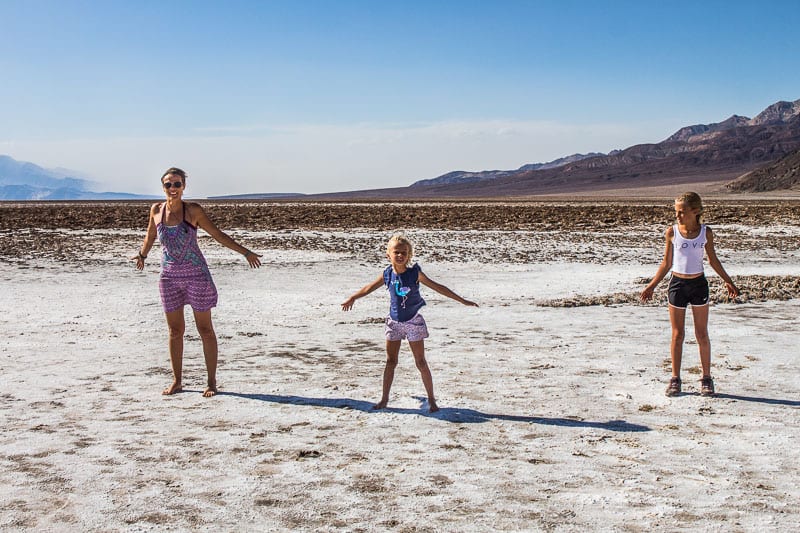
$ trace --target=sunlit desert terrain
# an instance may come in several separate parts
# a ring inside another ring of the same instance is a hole
[[[144,237],[146,203],[0,204],[0,365],[3,387],[0,393],[0,530],[127,531],[221,529],[225,531],[438,531],[535,530],[558,531],[790,531],[800,528],[797,446],[800,436],[800,375],[797,368],[800,297],[800,201],[708,201],[705,219],[715,229],[718,255],[744,294],[735,302],[728,301],[710,267],[712,368],[719,394],[714,398],[699,397],[699,361],[689,318],[684,358],[684,395],[667,399],[670,333],[664,282],[654,304],[640,305],[637,296],[662,259],[664,230],[674,215],[669,201],[606,201],[573,202],[303,203],[203,203],[212,219],[240,242],[262,254],[263,268],[251,271],[243,259],[201,233],[201,242],[221,296],[213,315],[220,346],[219,396],[202,398],[205,377],[200,341],[188,320],[183,393],[165,398],[159,392],[170,382],[166,328],[158,294],[158,245],[141,273],[129,261]],[[416,259],[428,276],[481,305],[467,308],[422,287],[430,333],[426,348],[441,411],[429,415],[411,353],[403,347],[388,410],[370,410],[379,395],[384,356],[383,323],[389,299],[380,289],[345,314],[338,304],[382,272],[386,239],[401,228],[416,242]]]

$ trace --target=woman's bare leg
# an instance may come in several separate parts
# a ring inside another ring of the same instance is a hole
[[[205,361],[207,372],[207,387],[202,395],[208,397],[214,396],[217,392],[216,372],[218,361],[218,345],[216,335],[212,323],[211,310],[199,312],[194,310],[194,315],[197,329],[202,341]]]
[[[173,373],[173,384],[161,392],[165,395],[171,395],[177,393],[182,392],[182,363],[184,344],[184,338],[185,324],[183,308],[175,311],[165,313],[169,332],[169,350],[171,366]]]

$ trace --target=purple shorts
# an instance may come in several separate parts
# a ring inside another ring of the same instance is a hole
[[[417,314],[411,319],[404,322],[396,321],[387,316],[385,323],[385,332],[386,340],[391,341],[399,341],[405,339],[409,341],[420,341],[428,337],[429,335],[425,321],[421,314]]]
[[[159,281],[159,287],[163,308],[166,313],[181,309],[186,305],[190,305],[194,311],[203,312],[209,310],[217,305],[218,296],[217,291],[212,279],[208,276],[203,274],[189,277],[180,277],[162,276]]]

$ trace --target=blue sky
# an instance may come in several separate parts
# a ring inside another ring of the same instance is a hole
[[[66,167],[90,174],[107,189],[157,194],[160,171],[175,164],[191,174],[187,193],[196,197],[253,192],[319,192],[405,185],[453,170],[509,169],[580,152],[607,151],[640,143],[661,141],[683,125],[721,121],[733,114],[752,116],[776,101],[800,99],[800,74],[796,55],[800,47],[800,9],[795,1],[472,1],[149,1],[0,0],[0,153],[48,167]]]

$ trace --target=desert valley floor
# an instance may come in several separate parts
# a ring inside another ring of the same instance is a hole
[[[800,528],[797,445],[800,435],[800,372],[797,367],[800,302],[800,201],[721,200],[708,203],[705,220],[716,230],[718,256],[744,293],[736,302],[728,301],[710,267],[712,367],[718,390],[716,398],[699,397],[697,349],[688,318],[683,370],[684,395],[667,398],[670,332],[663,281],[655,304],[641,305],[637,296],[662,259],[664,230],[674,216],[669,200],[627,202],[247,203],[203,202],[212,218],[235,239],[262,254],[263,268],[251,271],[241,257],[203,235],[200,240],[221,296],[213,317],[220,346],[219,396],[203,399],[204,371],[200,342],[187,311],[184,393],[166,398],[159,393],[170,381],[164,319],[158,296],[158,246],[141,273],[130,262],[145,234],[147,203],[0,203],[0,365],[3,387],[0,391],[0,529],[28,531],[192,531],[211,527],[225,531],[587,531],[792,531]],[[416,243],[416,258],[428,276],[481,305],[470,309],[422,287],[428,304],[423,310],[432,335],[425,344],[441,411],[427,413],[422,385],[407,346],[403,347],[388,410],[374,411],[384,362],[383,321],[389,300],[381,289],[343,313],[340,302],[383,270],[385,241],[395,229],[404,229]]]

